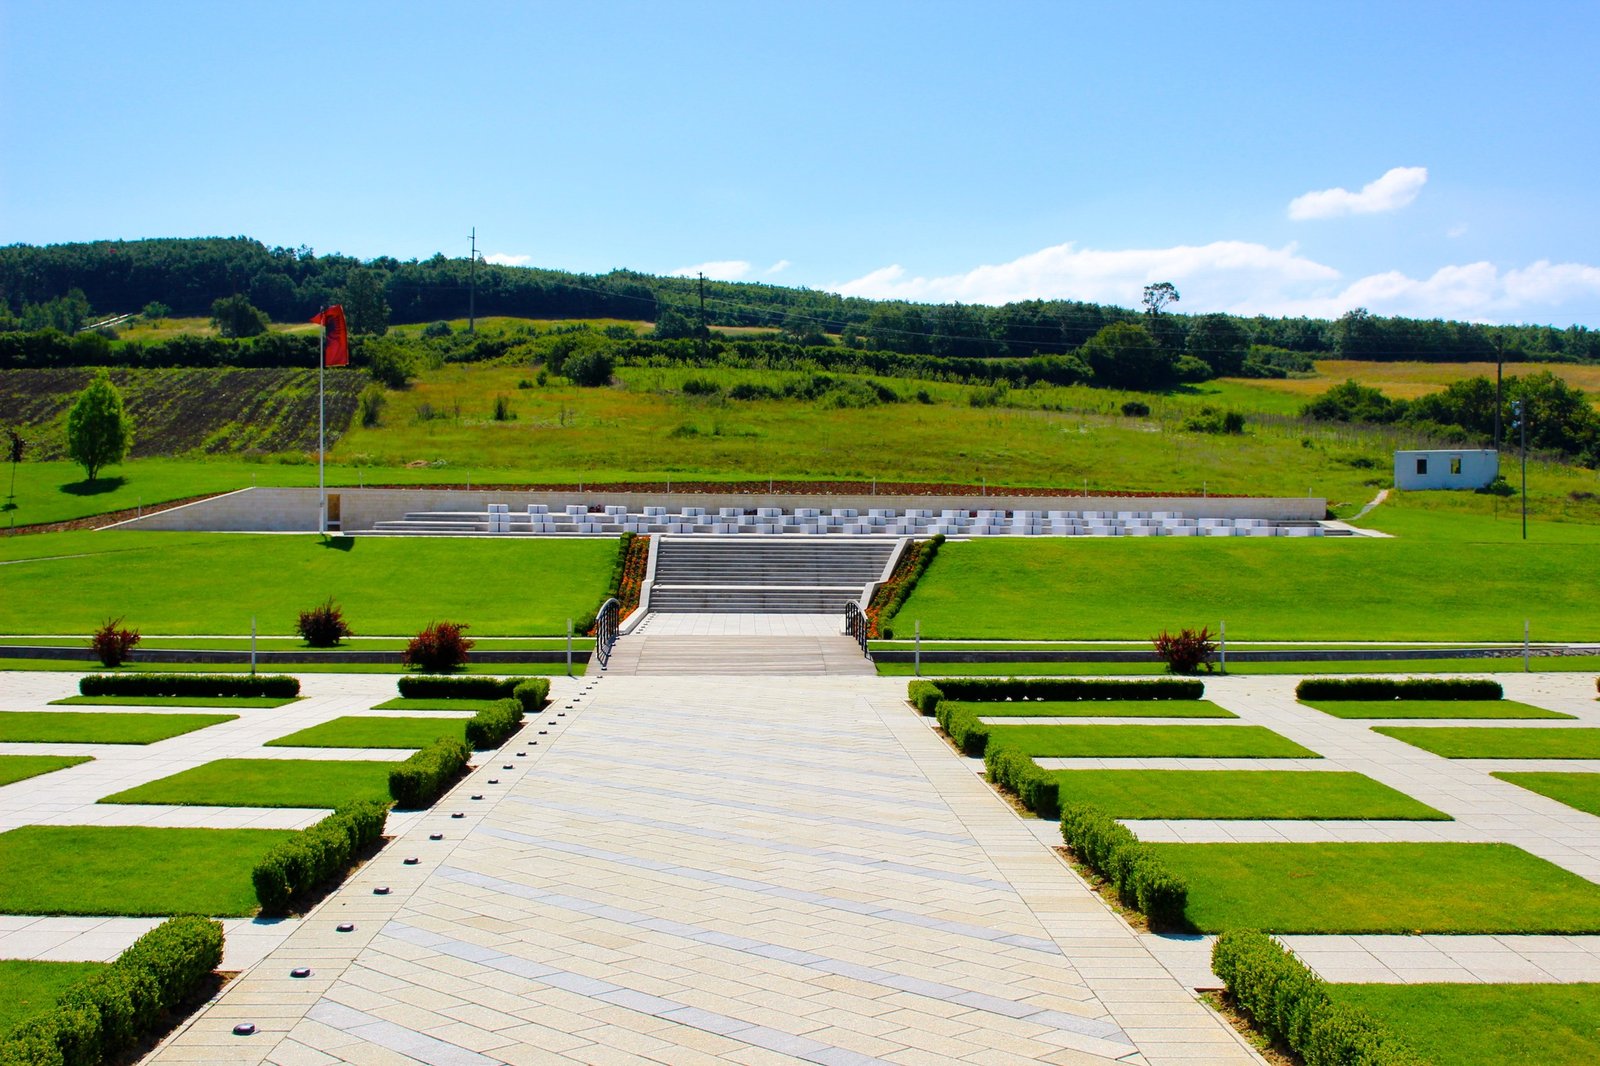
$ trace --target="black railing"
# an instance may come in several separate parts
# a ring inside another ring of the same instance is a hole
[[[620,602],[614,597],[606,600],[597,611],[595,629],[595,659],[603,670],[607,666],[612,649],[617,639],[621,619]]]
[[[864,657],[871,659],[868,643],[869,623],[859,604],[854,601],[847,603],[845,610],[846,631],[858,644]]]

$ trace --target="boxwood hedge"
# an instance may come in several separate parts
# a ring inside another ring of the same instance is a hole
[[[477,750],[498,748],[517,732],[523,722],[524,704],[518,699],[506,699],[497,701],[492,705],[477,712],[465,726],[465,738],[468,745]]]
[[[134,673],[114,675],[89,674],[79,680],[79,694],[87,696],[216,697],[258,697],[293,698],[300,694],[300,682],[296,677],[279,675],[220,675],[173,673]]]
[[[252,879],[263,913],[284,914],[296,898],[301,898],[314,889],[347,873],[363,849],[381,838],[389,805],[379,800],[365,800],[342,807],[329,816],[274,846],[259,860],[252,872]]]
[[[985,767],[990,781],[1014,792],[1028,809],[1043,818],[1056,818],[1059,814],[1059,785],[1054,775],[1038,766],[1032,757],[1010,748],[996,747],[985,751]]]
[[[1112,884],[1121,902],[1144,913],[1153,927],[1183,927],[1187,898],[1187,883],[1168,869],[1154,849],[1138,841],[1131,831],[1100,809],[1087,804],[1072,804],[1063,808],[1060,825],[1064,841],[1082,862]]]
[[[1398,699],[1431,700],[1498,700],[1504,698],[1501,683],[1491,679],[1460,678],[1454,679],[1424,678],[1405,679],[1385,678],[1308,678],[1297,684],[1296,695],[1299,700],[1359,700],[1364,701]]]
[[[447,790],[466,765],[470,756],[470,749],[462,741],[447,737],[441,737],[391,770],[389,777],[389,791],[398,808],[418,809],[428,807]]]

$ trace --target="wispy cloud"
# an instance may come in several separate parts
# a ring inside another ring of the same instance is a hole
[[[1426,167],[1395,167],[1354,193],[1341,187],[1308,192],[1292,200],[1288,207],[1289,218],[1296,220],[1324,219],[1349,215],[1378,213],[1398,210],[1413,202],[1427,181],[1428,173]]]
[[[707,277],[722,280],[740,280],[752,271],[752,263],[742,260],[726,260],[724,261],[710,261],[694,265],[678,268],[669,272],[669,276],[693,277],[703,272]]]
[[[770,276],[778,274],[789,268],[792,264],[788,259],[780,259],[764,271],[765,276]]]
[[[1542,314],[1572,302],[1600,300],[1600,266],[1543,261],[1504,270],[1489,262],[1447,265],[1420,279],[1395,270],[1349,280],[1336,268],[1301,255],[1294,244],[1279,249],[1242,241],[1218,241],[1206,245],[1124,250],[1080,249],[1070,243],[1046,248],[1004,264],[981,265],[963,273],[932,277],[913,276],[896,263],[831,288],[845,295],[936,302],[998,304],[1031,299],[1070,299],[1134,307],[1145,284],[1170,280],[1182,291],[1184,311],[1336,317],[1359,305],[1379,314],[1505,322]]]
[[[491,264],[510,266],[527,266],[531,261],[531,255],[521,254],[494,253],[483,257],[484,261]]]

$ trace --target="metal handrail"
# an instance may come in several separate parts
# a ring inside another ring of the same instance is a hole
[[[850,601],[845,607],[845,617],[846,631],[858,644],[864,657],[871,660],[868,642],[869,622],[860,605],[854,601]]]
[[[612,649],[617,639],[621,620],[620,602],[613,596],[607,599],[599,608],[596,615],[595,643],[595,657],[602,669],[607,666]]]

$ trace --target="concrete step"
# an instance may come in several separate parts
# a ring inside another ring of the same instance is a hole
[[[618,640],[605,673],[623,675],[823,675],[827,674],[872,675],[876,670],[852,639],[844,636],[810,637],[722,637],[629,635]]]

